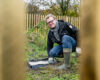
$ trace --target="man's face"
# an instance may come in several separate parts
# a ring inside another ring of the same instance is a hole
[[[46,19],[46,21],[49,27],[51,28],[55,28],[56,26],[56,24],[57,20],[52,17],[50,17]]]

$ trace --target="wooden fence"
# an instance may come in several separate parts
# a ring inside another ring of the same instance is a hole
[[[36,27],[39,22],[44,20],[44,17],[47,15],[34,14],[28,14],[27,12],[26,16],[25,21],[26,19],[26,26],[25,24],[26,30],[32,29],[30,28],[35,27]],[[75,17],[61,16],[56,16],[57,19],[59,19],[69,22],[79,28],[80,28],[80,18],[79,17]],[[45,25],[46,27],[46,24]]]

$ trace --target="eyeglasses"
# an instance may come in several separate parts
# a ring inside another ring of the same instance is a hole
[[[52,22],[56,19],[54,19],[48,22],[47,23],[47,24],[54,23]]]

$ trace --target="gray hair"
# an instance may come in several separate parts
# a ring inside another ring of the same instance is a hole
[[[49,15],[45,16],[45,20],[49,18],[49,17],[53,17],[55,19],[57,18],[52,14],[47,14]]]

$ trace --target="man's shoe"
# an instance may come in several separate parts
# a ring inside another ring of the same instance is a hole
[[[50,57],[49,59],[48,57],[48,62],[49,64],[53,64],[57,63],[56,59],[52,57]]]
[[[64,70],[66,70],[70,68],[70,64],[69,66],[65,66],[65,64],[63,64],[55,68],[58,70],[66,69]]]

